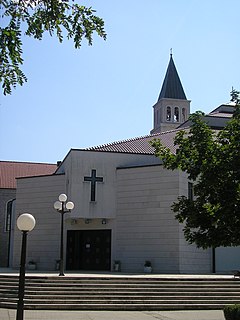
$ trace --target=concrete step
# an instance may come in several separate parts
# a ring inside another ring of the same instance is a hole
[[[147,293],[145,292],[137,292],[139,291],[131,292],[111,292],[113,291],[105,292],[94,292],[90,293],[86,292],[81,292],[65,294],[64,292],[53,292],[55,291],[47,292],[35,292],[25,291],[25,297],[30,297],[34,299],[38,296],[39,298],[43,297],[44,299],[47,295],[48,298],[57,297],[55,298],[68,297],[78,297],[85,298],[89,299],[93,297],[99,296],[108,298],[113,296],[116,297],[130,297],[128,298],[143,296],[147,298],[150,297],[167,297],[165,296],[172,297],[180,296],[185,299],[188,297],[207,297],[205,298],[214,297],[224,297],[228,298],[235,297],[235,298],[240,297],[240,293],[230,292],[224,293],[226,292],[215,292],[214,294],[207,292],[177,292],[179,291],[173,292],[158,292],[160,293],[152,292]],[[14,292],[7,292],[3,294],[5,295],[0,295],[0,297],[3,296],[9,298],[13,297],[17,295],[18,291],[17,290]]]
[[[231,304],[240,303],[240,281],[235,279],[210,279],[206,280],[200,279],[184,279],[180,278],[176,279],[146,278],[134,278],[124,277],[118,278],[110,277],[106,278],[92,277],[43,277],[27,276],[25,290],[25,309],[66,310],[136,310],[195,309],[199,308],[204,309],[222,309],[224,305]],[[16,308],[18,292],[18,276],[0,276],[0,308]]]
[[[52,296],[51,299],[47,298],[47,299],[38,299],[30,297],[26,297],[24,300],[26,304],[39,304],[37,303],[48,304],[50,300],[52,303],[70,303],[74,304],[74,303],[78,304],[85,303],[91,304],[97,301],[104,303],[120,302],[123,303],[137,303],[140,301],[144,301],[144,303],[152,303],[153,301],[158,302],[163,301],[171,303],[175,302],[180,303],[186,302],[186,299],[178,296],[174,297],[170,296],[162,297],[157,297],[153,296],[149,297],[142,296],[134,297],[136,296],[128,297],[124,296],[120,297],[114,297],[109,298],[101,297],[98,298],[94,297],[82,298],[84,297],[63,297],[56,299],[56,297]],[[209,304],[211,300],[214,303],[218,302],[219,303],[224,303],[228,302],[235,303],[239,303],[239,297],[231,297],[227,298],[222,296],[215,297],[213,298],[196,296],[189,299],[187,299],[188,303],[195,303],[206,302],[206,300]],[[18,297],[13,297],[9,298],[5,297],[4,298],[0,298],[0,302],[16,302]]]
[[[187,304],[189,303],[181,304],[177,304],[179,303],[173,304],[163,303],[161,304],[153,304],[149,305],[141,304],[136,305],[118,304],[90,304],[92,305],[86,304],[82,305],[70,304],[53,304],[45,305],[47,304],[41,305],[41,304],[30,306],[32,305],[25,305],[25,310],[73,310],[85,310],[92,311],[96,310],[115,311],[143,311],[150,310],[154,311],[167,310],[198,310],[196,309],[205,310],[222,310],[226,303],[222,304]],[[2,304],[0,308],[12,309],[16,309],[16,304]]]
[[[72,276],[74,277],[66,276],[62,277],[56,276],[53,277],[49,276],[30,276],[26,275],[26,280],[32,282],[36,281],[37,282],[47,282],[51,281],[52,283],[56,282],[60,282],[62,283],[67,282],[67,283],[71,282],[75,283],[79,282],[84,283],[109,283],[114,281],[116,284],[117,282],[122,283],[126,282],[129,283],[167,283],[171,284],[182,283],[204,283],[210,283],[208,282],[215,283],[229,283],[233,282],[240,283],[240,278],[221,278],[223,279],[213,278],[206,279],[200,278],[181,278],[177,279],[177,278],[172,279],[168,278],[139,278],[133,277],[135,278],[121,277],[118,278],[112,277],[105,278],[95,277],[86,278],[82,277],[78,277]],[[14,282],[18,281],[18,276],[1,276],[0,274],[1,282]]]

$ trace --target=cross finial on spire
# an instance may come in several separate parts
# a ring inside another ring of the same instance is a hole
[[[172,58],[172,48],[170,48],[170,55]]]

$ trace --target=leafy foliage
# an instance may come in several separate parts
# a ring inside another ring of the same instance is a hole
[[[224,311],[224,315],[226,320],[240,320],[240,305],[238,304],[234,304],[232,305],[228,305],[224,306],[223,313]]]
[[[177,202],[174,202],[172,208],[176,214],[176,218],[180,223],[184,223],[184,233],[186,240],[190,243],[194,243],[199,247],[205,248],[223,246],[235,246],[240,245],[240,117],[239,92],[233,90],[231,93],[232,99],[236,104],[235,111],[232,118],[227,124],[224,129],[217,131],[212,130],[207,124],[203,113],[199,112],[195,113],[190,116],[191,125],[189,131],[182,131],[178,132],[173,143],[177,146],[177,154],[172,154],[170,150],[159,141],[153,141],[152,144],[155,149],[155,155],[161,158],[165,167],[172,170],[176,169],[180,169],[188,174],[188,178],[194,182],[194,199],[189,199],[184,196],[180,196]]]
[[[65,0],[17,0],[13,1],[7,0],[0,0],[0,8],[2,13],[1,17],[2,21],[6,21],[5,27],[0,27],[0,80],[5,95],[10,94],[17,84],[21,85],[28,80],[19,67],[23,64],[22,51],[22,31],[25,27],[25,34],[38,40],[42,40],[44,32],[48,32],[51,36],[56,35],[59,41],[63,41],[63,35],[66,35],[67,39],[73,39],[75,48],[80,48],[83,38],[87,40],[89,45],[92,45],[92,38],[95,31],[102,39],[106,39],[106,34],[104,30],[104,21],[95,15],[95,10],[79,5],[73,1]]]

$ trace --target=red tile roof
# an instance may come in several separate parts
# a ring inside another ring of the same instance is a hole
[[[21,177],[33,176],[46,175],[53,174],[57,168],[57,165],[53,164],[37,163],[22,162],[0,161],[0,188],[16,188],[16,178]]]
[[[148,143],[154,139],[161,139],[162,143],[167,147],[169,147],[172,152],[176,152],[176,146],[174,146],[173,141],[175,136],[178,131],[183,130],[181,129],[177,129],[169,131],[168,131],[161,133],[154,134],[125,140],[111,143],[103,145],[87,148],[86,150],[97,151],[112,152],[123,153],[146,154],[150,154],[150,155],[154,154],[154,148]]]

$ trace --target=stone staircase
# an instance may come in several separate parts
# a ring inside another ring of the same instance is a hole
[[[150,277],[133,277],[129,276],[113,277],[107,276],[97,277],[93,276],[89,277],[83,277],[67,276],[63,277],[51,276],[31,276],[26,276],[25,295],[25,309],[60,310],[150,310],[213,309],[222,309],[224,305],[231,304],[240,303],[240,282],[239,278],[222,279],[218,278],[205,279],[201,278],[182,278]],[[4,275],[0,276],[0,308],[4,308],[15,309],[17,304],[18,284],[18,276]]]

